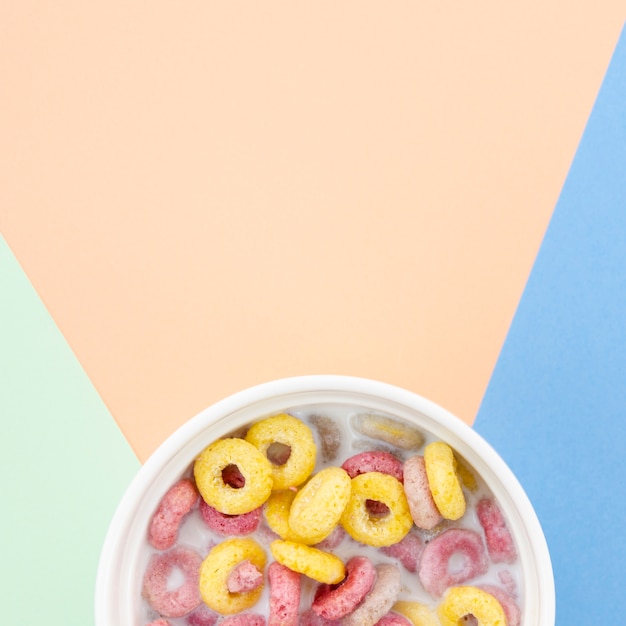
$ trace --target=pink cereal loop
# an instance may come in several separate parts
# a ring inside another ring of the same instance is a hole
[[[478,533],[470,529],[451,528],[438,535],[425,546],[418,570],[418,575],[424,589],[433,596],[441,596],[448,587],[461,584],[486,572],[488,568],[488,561],[483,541]],[[458,554],[464,557],[462,566],[451,572],[448,566],[452,556]]]
[[[298,612],[300,601],[301,575],[274,560],[268,568],[268,576],[270,589],[268,626],[298,626]]]
[[[391,475],[402,483],[403,481],[403,464],[398,458],[389,452],[385,451],[365,451],[352,456],[345,461],[341,466],[349,475],[351,479],[360,474],[371,471],[375,471]]]
[[[385,615],[390,611],[401,590],[401,576],[398,568],[390,564],[380,564],[376,566],[377,577],[372,588],[354,611],[342,619],[342,626],[373,626]]]
[[[370,560],[363,556],[354,556],[346,564],[346,578],[337,585],[323,584],[319,586],[312,604],[312,610],[320,616],[330,620],[340,619],[355,610],[366,595],[372,588],[376,578],[376,570]]]
[[[167,552],[154,554],[150,560],[144,576],[143,585],[143,595],[154,609],[163,617],[182,617],[200,605],[201,601],[199,589],[199,570],[202,558],[190,548],[176,547]],[[169,579],[175,569],[180,570],[184,577],[183,583],[173,590],[169,586]]]
[[[499,507],[493,499],[489,498],[484,498],[478,502],[476,507],[477,515],[480,523],[484,531],[487,545],[487,549],[491,559],[495,563],[512,563],[516,560],[517,556],[516,548],[504,518]]]
[[[234,535],[243,536],[250,534],[258,528],[262,515],[262,507],[258,507],[246,513],[235,515],[230,515],[222,513],[208,504],[201,498],[199,507],[201,516],[206,525],[218,534],[226,536]]]
[[[420,455],[415,455],[404,462],[404,488],[412,518],[416,526],[421,529],[430,530],[439,524],[443,519],[434,501],[429,485],[425,466],[424,457]]]
[[[183,518],[191,511],[198,499],[198,493],[193,482],[188,479],[181,479],[170,488],[161,500],[150,522],[148,537],[149,542],[155,549],[164,550],[171,548],[175,543],[178,535],[178,531]]]
[[[381,551],[388,556],[398,559],[405,569],[411,573],[415,573],[424,548],[424,545],[421,538],[417,533],[409,532],[402,540],[392,545],[380,548]]]

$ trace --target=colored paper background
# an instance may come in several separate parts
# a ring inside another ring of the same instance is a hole
[[[115,504],[142,460],[177,426],[214,400],[253,383],[283,375],[326,372],[371,376],[413,389],[476,424],[517,472],[537,508],[555,559],[559,624],[607,622],[617,614],[624,541],[600,531],[624,513],[616,465],[624,442],[619,420],[623,397],[624,175],[625,88],[623,39],[589,118],[624,19],[624,3],[528,4],[523,12],[491,2],[478,14],[475,7],[320,3],[315,10],[271,5],[128,3],[26,2],[0,6],[0,229],[0,412],[3,422],[3,488],[11,508],[2,521],[2,554],[9,558],[2,583],[12,600],[4,618],[14,623],[90,624],[97,553]],[[569,522],[577,487],[585,491],[598,517]],[[563,184],[588,118],[589,124],[564,188]]]

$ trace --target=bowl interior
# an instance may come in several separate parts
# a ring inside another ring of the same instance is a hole
[[[437,405],[411,392],[386,384],[358,378],[335,376],[308,376],[275,381],[240,392],[208,408],[185,424],[163,443],[143,466],[127,490],[115,513],[102,549],[96,585],[96,626],[109,626],[113,624],[141,624],[141,584],[148,556],[146,534],[150,518],[167,489],[185,472],[198,454],[211,442],[264,417],[281,412],[338,415],[367,412],[396,417],[415,425],[435,439],[446,441],[479,476],[496,498],[507,520],[518,549],[523,595],[521,607],[524,626],[554,626],[554,586],[550,559],[544,536],[534,510],[518,481],[500,457],[478,434],[457,418]]]

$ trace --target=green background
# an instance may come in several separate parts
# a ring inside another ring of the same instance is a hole
[[[93,624],[93,599],[98,558],[108,524],[125,489],[141,465],[3,238],[0,236],[0,394],[2,493],[5,504],[0,520],[2,567],[3,622],[7,624],[59,624],[81,626]]]

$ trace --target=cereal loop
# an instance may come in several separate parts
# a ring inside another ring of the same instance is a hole
[[[178,536],[178,531],[184,517],[191,511],[198,499],[198,493],[192,480],[186,479],[181,479],[170,488],[160,502],[151,520],[148,536],[148,540],[153,547],[159,550],[166,550],[174,545]]]
[[[213,610],[224,615],[233,615],[253,606],[258,601],[263,589],[263,584],[246,593],[231,593],[228,588],[228,580],[231,573],[240,563],[248,560],[262,573],[266,563],[266,556],[260,545],[251,538],[235,538],[226,540],[212,548],[200,567],[199,587],[202,600]]]
[[[353,426],[359,433],[405,450],[417,449],[424,443],[424,435],[416,428],[402,421],[384,416],[365,414],[353,416],[351,421]]]
[[[341,524],[352,538],[367,545],[378,547],[388,546],[401,541],[411,528],[413,523],[402,484],[396,479],[390,475],[377,472],[367,472],[352,479],[352,488],[350,498],[341,518]],[[389,509],[386,514],[378,515],[371,514],[368,508],[368,501],[382,502]]]
[[[167,552],[154,554],[147,567],[143,582],[143,594],[153,608],[163,617],[180,617],[190,612],[200,604],[201,600],[198,590],[198,574],[201,562],[201,557],[191,549],[178,546]],[[182,584],[172,588],[170,579],[175,570],[182,572],[184,579]]]
[[[229,438],[215,441],[202,452],[194,464],[194,475],[198,489],[205,502],[222,513],[232,515],[247,513],[260,506],[267,500],[272,488],[272,472],[271,465],[264,455],[259,452],[256,447],[243,439]],[[243,484],[234,487],[224,481],[224,473],[229,471],[235,465],[243,478]]]
[[[296,418],[286,414],[280,414],[260,421],[250,427],[245,439],[259,450],[264,457],[271,459],[271,444],[281,444],[289,449],[288,457],[284,462],[270,463],[274,490],[285,489],[302,484],[311,474],[315,466],[317,450],[312,431],[308,426]]]
[[[415,601],[398,601],[393,605],[392,610],[397,613],[401,614],[408,618],[415,626],[440,626],[440,623],[434,611],[426,605]]]
[[[345,576],[345,568],[343,562],[335,555],[300,543],[280,540],[276,540],[271,543],[270,548],[275,560],[293,570],[321,583],[334,584],[341,582]]]
[[[376,578],[376,569],[369,559],[363,556],[354,556],[346,564],[346,578],[340,585],[320,585],[317,590],[312,605],[313,612],[329,620],[339,619],[355,610],[372,588]]]
[[[351,495],[351,480],[346,471],[339,467],[328,467],[315,474],[296,495],[291,505],[288,522],[289,527],[298,535],[310,540],[304,543],[317,543],[322,539],[312,540],[318,537],[326,538],[338,523]]]
[[[293,541],[303,543],[310,545],[317,543],[326,537],[323,535],[315,536],[311,535],[307,538],[298,535],[289,525],[289,516],[292,503],[296,495],[296,491],[288,490],[280,490],[278,491],[273,491],[265,504],[264,511],[266,521],[270,529],[284,540]]]
[[[355,610],[342,619],[342,626],[374,626],[382,617],[388,613],[395,602],[401,590],[401,576],[399,570],[392,564],[378,564],[376,568],[376,579],[372,588]]]
[[[471,615],[477,620],[477,626],[508,626],[503,608],[494,596],[476,587],[467,586],[451,587],[436,611],[442,626],[457,626],[463,617]]]
[[[458,520],[464,515],[466,507],[465,499],[456,470],[456,463],[451,447],[443,442],[437,441],[427,445],[424,450],[424,462],[429,484],[433,499],[439,511],[444,518],[450,520]]]
[[[470,529],[460,528],[449,528],[427,543],[423,551],[418,570],[418,575],[423,588],[433,596],[441,596],[448,587],[461,584],[485,573],[489,565],[485,548],[482,538],[478,533]],[[459,557],[460,562],[451,567],[454,557]]]
[[[301,575],[274,560],[268,568],[268,577],[270,589],[268,626],[298,626],[298,611],[300,602],[301,582]]]

